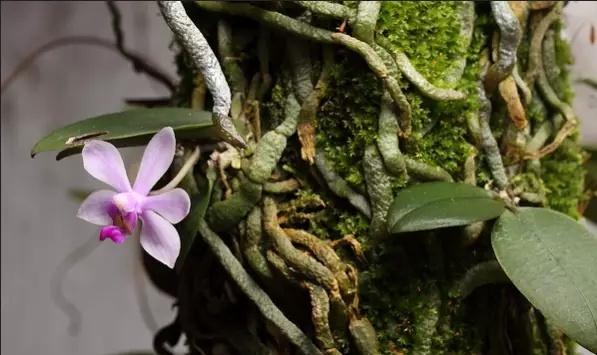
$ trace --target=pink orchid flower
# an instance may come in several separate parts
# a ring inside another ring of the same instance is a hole
[[[175,152],[175,136],[172,127],[166,127],[153,136],[146,148],[133,187],[129,182],[121,155],[112,144],[98,140],[91,140],[85,143],[82,153],[84,168],[93,177],[113,187],[117,191],[101,190],[93,192],[81,205],[77,213],[78,217],[91,223],[103,226],[100,231],[99,239],[103,241],[107,238],[118,244],[123,243],[126,236],[133,235],[139,218],[141,220],[140,241],[145,251],[153,257],[173,269],[180,250],[180,239],[177,231],[173,225],[183,220],[190,210],[190,198],[184,190],[177,188],[158,194],[150,194],[151,189],[166,172],[173,160]]]

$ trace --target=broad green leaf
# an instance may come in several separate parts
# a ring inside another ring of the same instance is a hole
[[[179,233],[181,237],[181,249],[176,264],[176,270],[180,271],[186,257],[190,250],[198,232],[200,220],[203,220],[210,202],[213,188],[216,177],[216,173],[214,167],[208,167],[206,175],[206,183],[202,185],[201,189],[198,195],[192,197],[191,202],[191,209],[188,216],[185,219],[179,226]]]
[[[499,263],[513,283],[527,299],[549,319],[575,341],[593,352],[597,352],[597,236],[592,235],[581,225],[569,217],[553,210],[541,208],[521,208],[516,213],[506,212],[499,218],[492,232],[492,245]]]
[[[119,147],[145,145],[152,135],[164,127],[169,126],[173,128],[178,138],[208,138],[216,136],[215,130],[211,129],[212,125],[211,112],[195,110],[187,108],[171,108],[136,109],[103,115],[86,119],[58,129],[54,131],[36,143],[31,152],[32,157],[41,152],[54,151],[59,151],[58,159],[80,152],[85,141],[91,139],[99,139],[108,141]]]
[[[435,229],[439,228],[466,225],[479,221],[488,220],[498,217],[504,211],[504,203],[500,200],[494,200],[487,191],[481,188],[466,184],[446,182],[433,182],[420,184],[405,188],[399,192],[389,209],[387,220],[390,233],[396,233]]]

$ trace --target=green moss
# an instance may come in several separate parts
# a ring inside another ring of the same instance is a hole
[[[383,2],[378,23],[378,32],[384,36],[395,46],[405,52],[419,72],[434,84],[441,85],[444,74],[453,64],[455,60],[465,55],[465,51],[462,45],[464,40],[460,37],[460,27],[458,19],[458,2],[401,1],[399,2]]]
[[[586,154],[578,145],[576,135],[564,141],[558,150],[541,160],[542,166],[542,172],[541,177],[547,190],[548,206],[554,209],[567,214],[574,218],[579,218],[578,205],[583,200],[584,180],[586,172],[582,165]],[[563,26],[562,22],[556,22],[554,27],[555,37],[556,62],[559,68],[558,80],[552,84],[560,99],[570,104],[573,99],[574,95],[570,82],[570,72],[569,67],[573,61],[569,43],[559,35]],[[546,116],[545,109],[540,107],[537,116]],[[533,112],[533,106],[529,112]]]
[[[579,218],[580,216],[577,208],[583,197],[584,183],[586,172],[582,164],[585,158],[585,152],[576,144],[575,139],[568,139],[552,154],[541,160],[542,168],[542,172],[541,177],[547,190],[548,205],[549,207],[564,213],[574,218]]]
[[[533,128],[537,129],[540,125],[546,118],[548,113],[546,108],[542,101],[538,99],[540,94],[535,90],[533,92],[533,99],[527,109],[527,118],[530,122]]]
[[[370,265],[368,269],[361,272],[359,278],[362,310],[377,330],[383,354],[412,353],[415,348],[420,351],[424,348],[430,349],[429,354],[476,354],[482,341],[478,335],[478,329],[470,326],[476,315],[471,315],[466,303],[456,298],[449,298],[442,289],[446,287],[429,268],[431,256],[424,252],[424,247],[419,243],[406,244],[395,239],[394,241],[385,243],[369,253]],[[463,265],[472,263],[483,256],[469,254],[458,259],[450,259],[450,267],[459,271],[455,274],[454,279],[464,272]],[[432,334],[431,339],[421,338],[424,333]],[[438,302],[438,290],[443,301]],[[455,281],[450,279],[450,285]]]
[[[286,86],[281,79],[276,82],[271,91],[271,97],[263,103],[261,104],[262,120],[265,124],[263,128],[263,133],[279,125],[284,119],[284,103],[285,103],[288,90]]]
[[[487,24],[487,16],[480,14],[475,23],[475,30],[471,44],[466,55],[468,63],[461,79],[455,88],[464,92],[468,95],[465,100],[450,102],[435,101],[422,97],[417,92],[409,91],[407,95],[411,104],[413,115],[413,125],[416,131],[421,133],[405,143],[405,151],[428,163],[443,167],[456,178],[462,177],[462,170],[466,159],[474,150],[473,146],[469,143],[468,130],[465,117],[470,114],[476,115],[479,107],[479,102],[476,91],[477,90],[480,70],[479,63],[481,49],[487,45],[487,37],[484,28]]]
[[[375,141],[381,93],[381,83],[360,58],[347,54],[339,63],[335,65],[330,76],[330,85],[320,107],[318,115],[318,122],[317,149],[323,149],[326,153],[328,158],[334,165],[335,170],[350,184],[356,187],[363,185],[363,177],[360,165],[365,147]]]
[[[365,271],[360,274],[359,280],[362,309],[375,328],[377,332],[383,354],[390,354],[390,349],[401,351],[408,349],[412,344],[415,331],[413,324],[414,320],[413,312],[418,300],[417,294],[423,283],[422,279],[410,280],[400,268],[398,263],[384,263],[374,263]],[[386,256],[384,251],[380,258],[389,257],[390,253]]]
[[[572,103],[574,97],[574,93],[570,84],[570,70],[569,66],[573,63],[573,59],[570,44],[558,34],[563,30],[563,26],[562,22],[557,22],[554,28],[556,34],[554,37],[555,41],[556,61],[559,68],[559,80],[555,83],[553,83],[554,89],[562,100],[567,103]]]
[[[548,191],[543,180],[533,172],[526,172],[518,174],[512,177],[510,181],[512,190],[519,196],[521,192],[534,194],[538,197],[543,201],[546,201],[547,191]]]

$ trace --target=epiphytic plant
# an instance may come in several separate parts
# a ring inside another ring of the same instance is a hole
[[[135,145],[141,144],[164,127],[171,127],[181,146],[168,172],[179,177],[166,187],[181,186],[191,198],[190,213],[178,226],[181,247],[173,272],[148,260],[147,271],[158,287],[177,298],[177,318],[155,335],[155,350],[166,355],[184,333],[191,354],[437,354],[441,353],[558,354],[571,353],[571,340],[597,351],[597,239],[575,221],[586,204],[583,165],[586,154],[578,147],[566,64],[570,64],[566,44],[559,34],[563,2],[404,2],[354,1],[232,2],[201,1],[188,3],[159,1],[160,10],[179,46],[177,61],[181,78],[169,107],[130,110],[88,119],[60,129],[39,141],[31,153],[58,150],[60,158],[83,150],[84,159],[95,147]],[[110,195],[118,214],[109,214],[116,227],[102,233],[118,241],[122,228],[130,226],[126,206]],[[186,210],[174,206],[153,210],[175,224]],[[143,216],[153,207],[140,203],[142,229],[152,226]],[[165,152],[155,152],[150,141],[145,159],[159,159]],[[115,173],[100,166],[93,176]],[[119,192],[129,193],[130,186],[115,186]],[[169,254],[166,264],[174,267],[174,256]],[[146,196],[150,184],[139,193]]]

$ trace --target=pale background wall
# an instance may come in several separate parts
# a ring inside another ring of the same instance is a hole
[[[50,281],[55,270],[67,254],[91,238],[95,238],[96,228],[74,217],[78,203],[67,197],[66,190],[73,187],[94,188],[100,186],[83,171],[80,157],[72,157],[56,163],[52,154],[42,154],[34,160],[29,158],[29,151],[34,142],[50,130],[86,117],[121,109],[123,97],[156,97],[167,93],[162,87],[133,72],[130,64],[111,51],[95,47],[69,46],[47,53],[32,65],[1,97],[1,157],[2,163],[1,250],[1,352],[8,355],[46,354],[51,355],[87,354],[96,355],[151,348],[152,333],[144,326],[139,310],[133,279],[138,244],[131,240],[123,246],[102,243],[67,275],[64,286],[65,294],[81,309],[82,323],[78,336],[69,335],[67,318],[51,300]],[[3,80],[21,59],[39,45],[65,35],[95,35],[112,40],[108,10],[103,2],[3,2],[1,6],[1,75]],[[156,5],[152,2],[119,2],[127,46],[144,54],[174,75],[173,57],[168,48],[170,33],[159,17]],[[570,37],[574,36],[573,49],[576,55],[575,75],[597,78],[597,45],[589,42],[590,19],[597,20],[597,2],[571,2],[566,8]],[[583,141],[597,143],[596,94],[584,86],[578,86],[575,108],[584,121]],[[163,323],[170,322],[173,316],[168,298],[151,289],[146,283],[154,316]],[[132,150],[132,157],[138,156],[140,150]]]

